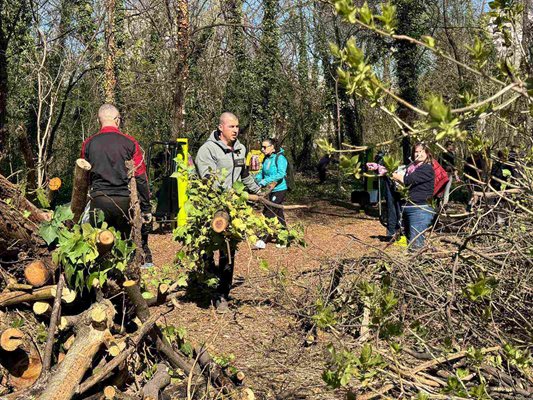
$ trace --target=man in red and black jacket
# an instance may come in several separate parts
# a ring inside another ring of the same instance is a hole
[[[141,211],[144,223],[148,224],[152,220],[149,190],[143,151],[137,141],[132,137],[123,133],[119,130],[120,116],[118,109],[110,104],[104,104],[99,108],[98,117],[101,127],[100,131],[86,139],[82,144],[81,157],[87,160],[92,166],[90,173],[90,210],[101,209],[104,213],[106,222],[128,237],[131,230],[129,214],[130,200],[130,194],[128,186],[128,172],[125,164],[126,160],[133,160],[135,167],[135,175],[140,202]],[[147,235],[144,235],[143,242],[147,243]],[[151,263],[151,257],[147,257],[147,262]]]

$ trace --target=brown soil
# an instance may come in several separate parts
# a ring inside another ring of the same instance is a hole
[[[320,273],[314,273],[331,260],[358,257],[372,250],[371,245],[382,249],[386,246],[371,236],[382,235],[386,232],[378,221],[368,217],[351,208],[331,205],[322,201],[311,211],[288,212],[288,224],[299,222],[304,225],[307,247],[280,249],[269,243],[264,251],[253,250],[246,244],[241,245],[237,255],[232,296],[231,311],[225,314],[217,314],[213,307],[182,299],[180,306],[167,316],[168,323],[187,328],[188,338],[197,343],[207,343],[211,354],[218,356],[234,355],[233,365],[246,374],[245,383],[252,388],[259,399],[334,399],[336,394],[326,387],[321,377],[327,357],[325,347],[330,338],[326,335],[319,335],[316,343],[310,346],[303,346],[307,335],[294,312],[310,288],[324,278]],[[154,261],[159,267],[170,264],[180,245],[172,241],[171,234],[151,236],[150,243],[154,256]],[[259,267],[262,259],[268,261],[268,269]],[[285,277],[288,283],[285,288],[280,282],[280,276]],[[365,242],[365,247],[348,235],[361,239]]]

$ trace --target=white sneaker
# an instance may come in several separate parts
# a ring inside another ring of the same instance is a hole
[[[287,246],[283,244],[276,244],[276,248],[278,248],[282,249],[287,248]]]
[[[262,240],[258,240],[253,247],[254,250],[258,250],[265,249],[266,247],[266,243]]]

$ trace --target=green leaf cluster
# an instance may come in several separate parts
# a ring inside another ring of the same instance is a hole
[[[338,388],[346,386],[352,378],[357,378],[363,387],[368,385],[372,380],[379,373],[379,369],[385,366],[385,362],[380,355],[375,353],[371,345],[367,344],[364,345],[359,356],[349,351],[345,350],[337,351],[331,343],[327,346],[331,359],[326,370],[324,371],[322,376],[327,385],[332,388]]]
[[[235,183],[232,189],[224,190],[219,186],[217,177],[213,175],[203,180],[193,174],[189,177],[188,200],[185,205],[187,216],[187,224],[174,229],[174,239],[181,242],[184,246],[177,255],[176,260],[177,264],[184,269],[184,274],[194,272],[211,286],[217,285],[217,281],[207,273],[206,262],[217,250],[227,253],[228,247],[234,251],[243,240],[253,244],[261,237],[268,235],[276,239],[278,243],[288,245],[296,243],[303,244],[302,233],[296,229],[284,229],[276,218],[269,219],[255,210],[248,202],[249,198],[243,183],[239,181]],[[226,211],[230,217],[230,223],[227,229],[221,233],[215,233],[211,227],[212,218],[217,211]]]
[[[318,299],[316,303],[316,309],[315,313],[312,317],[313,322],[321,329],[325,329],[329,327],[333,327],[337,322],[335,312],[333,306],[330,304],[325,304],[323,300]]]
[[[73,215],[69,206],[61,206],[56,209],[50,222],[43,223],[40,227],[39,232],[48,245],[55,247],[52,257],[54,263],[62,266],[69,286],[81,293],[85,286],[89,291],[96,279],[101,287],[106,281],[109,273],[115,270],[121,272],[125,269],[135,247],[131,241],[122,240],[120,233],[112,228],[108,228],[105,222],[98,228],[86,223],[79,225],[78,224],[68,227],[65,222],[72,219]],[[103,229],[107,229],[115,234],[115,243],[111,251],[101,258],[97,248],[97,241],[98,235]],[[99,220],[103,220],[103,214]]]
[[[490,298],[493,292],[497,285],[497,280],[493,277],[487,277],[482,275],[474,282],[469,283],[463,291],[463,295],[469,300],[474,302],[478,302]]]
[[[358,154],[351,157],[341,156],[339,162],[339,166],[341,170],[344,174],[348,176],[353,175],[356,179],[360,179],[362,176],[362,172],[360,158]]]
[[[431,95],[424,103],[429,115],[429,126],[438,131],[435,137],[436,140],[442,140],[447,138],[455,140],[466,140],[466,132],[460,129],[459,124],[459,119],[453,117],[450,107],[446,104],[441,96]]]
[[[353,0],[336,0],[334,3],[337,13],[343,17],[349,22],[353,24],[358,21],[372,28],[379,28],[389,34],[393,34],[398,24],[396,16],[396,7],[390,3],[383,4],[381,8],[381,14],[374,14],[366,1],[361,7],[355,7]],[[376,25],[375,20],[380,21],[380,25]]]

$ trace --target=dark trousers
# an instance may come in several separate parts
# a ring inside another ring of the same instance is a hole
[[[326,168],[319,168],[317,169],[318,173],[319,181],[320,183],[324,183],[326,180],[327,176],[327,172]]]
[[[97,194],[92,196],[90,204],[90,222],[92,226],[96,226],[98,221],[96,210],[101,210],[104,214],[104,221],[106,221],[110,227],[113,227],[122,234],[122,237],[126,239],[130,236],[131,231],[131,227],[129,215],[130,201],[130,197],[118,196],[108,196],[103,194],[99,195]],[[144,262],[148,263],[152,263],[152,255],[148,245],[148,237],[150,229],[149,225],[143,225],[141,229],[141,237],[145,258]]]
[[[101,210],[104,214],[104,220],[112,227],[121,233],[123,238],[127,238],[130,236],[131,228],[129,213],[130,201],[129,197],[100,195],[96,194],[92,196],[90,204],[90,222],[92,226],[96,226],[98,221],[96,210]]]
[[[230,246],[230,253],[228,256],[227,249],[220,250],[218,267],[214,261],[214,255],[206,256],[207,267],[208,271],[214,274],[219,280],[219,284],[217,288],[217,296],[221,296],[227,298],[231,289],[232,284],[236,252],[234,246]]]
[[[278,221],[282,224],[282,226],[286,228],[287,226],[285,219],[284,212],[282,208],[276,208],[271,206],[265,205],[263,213],[265,217],[270,218],[277,217]],[[282,190],[275,192],[271,192],[268,199],[272,202],[281,205],[285,201],[287,190]]]
[[[384,182],[384,191],[387,207],[387,236],[392,237],[401,227],[401,204],[400,195],[394,190],[393,183],[390,178],[385,178],[383,182]]]

